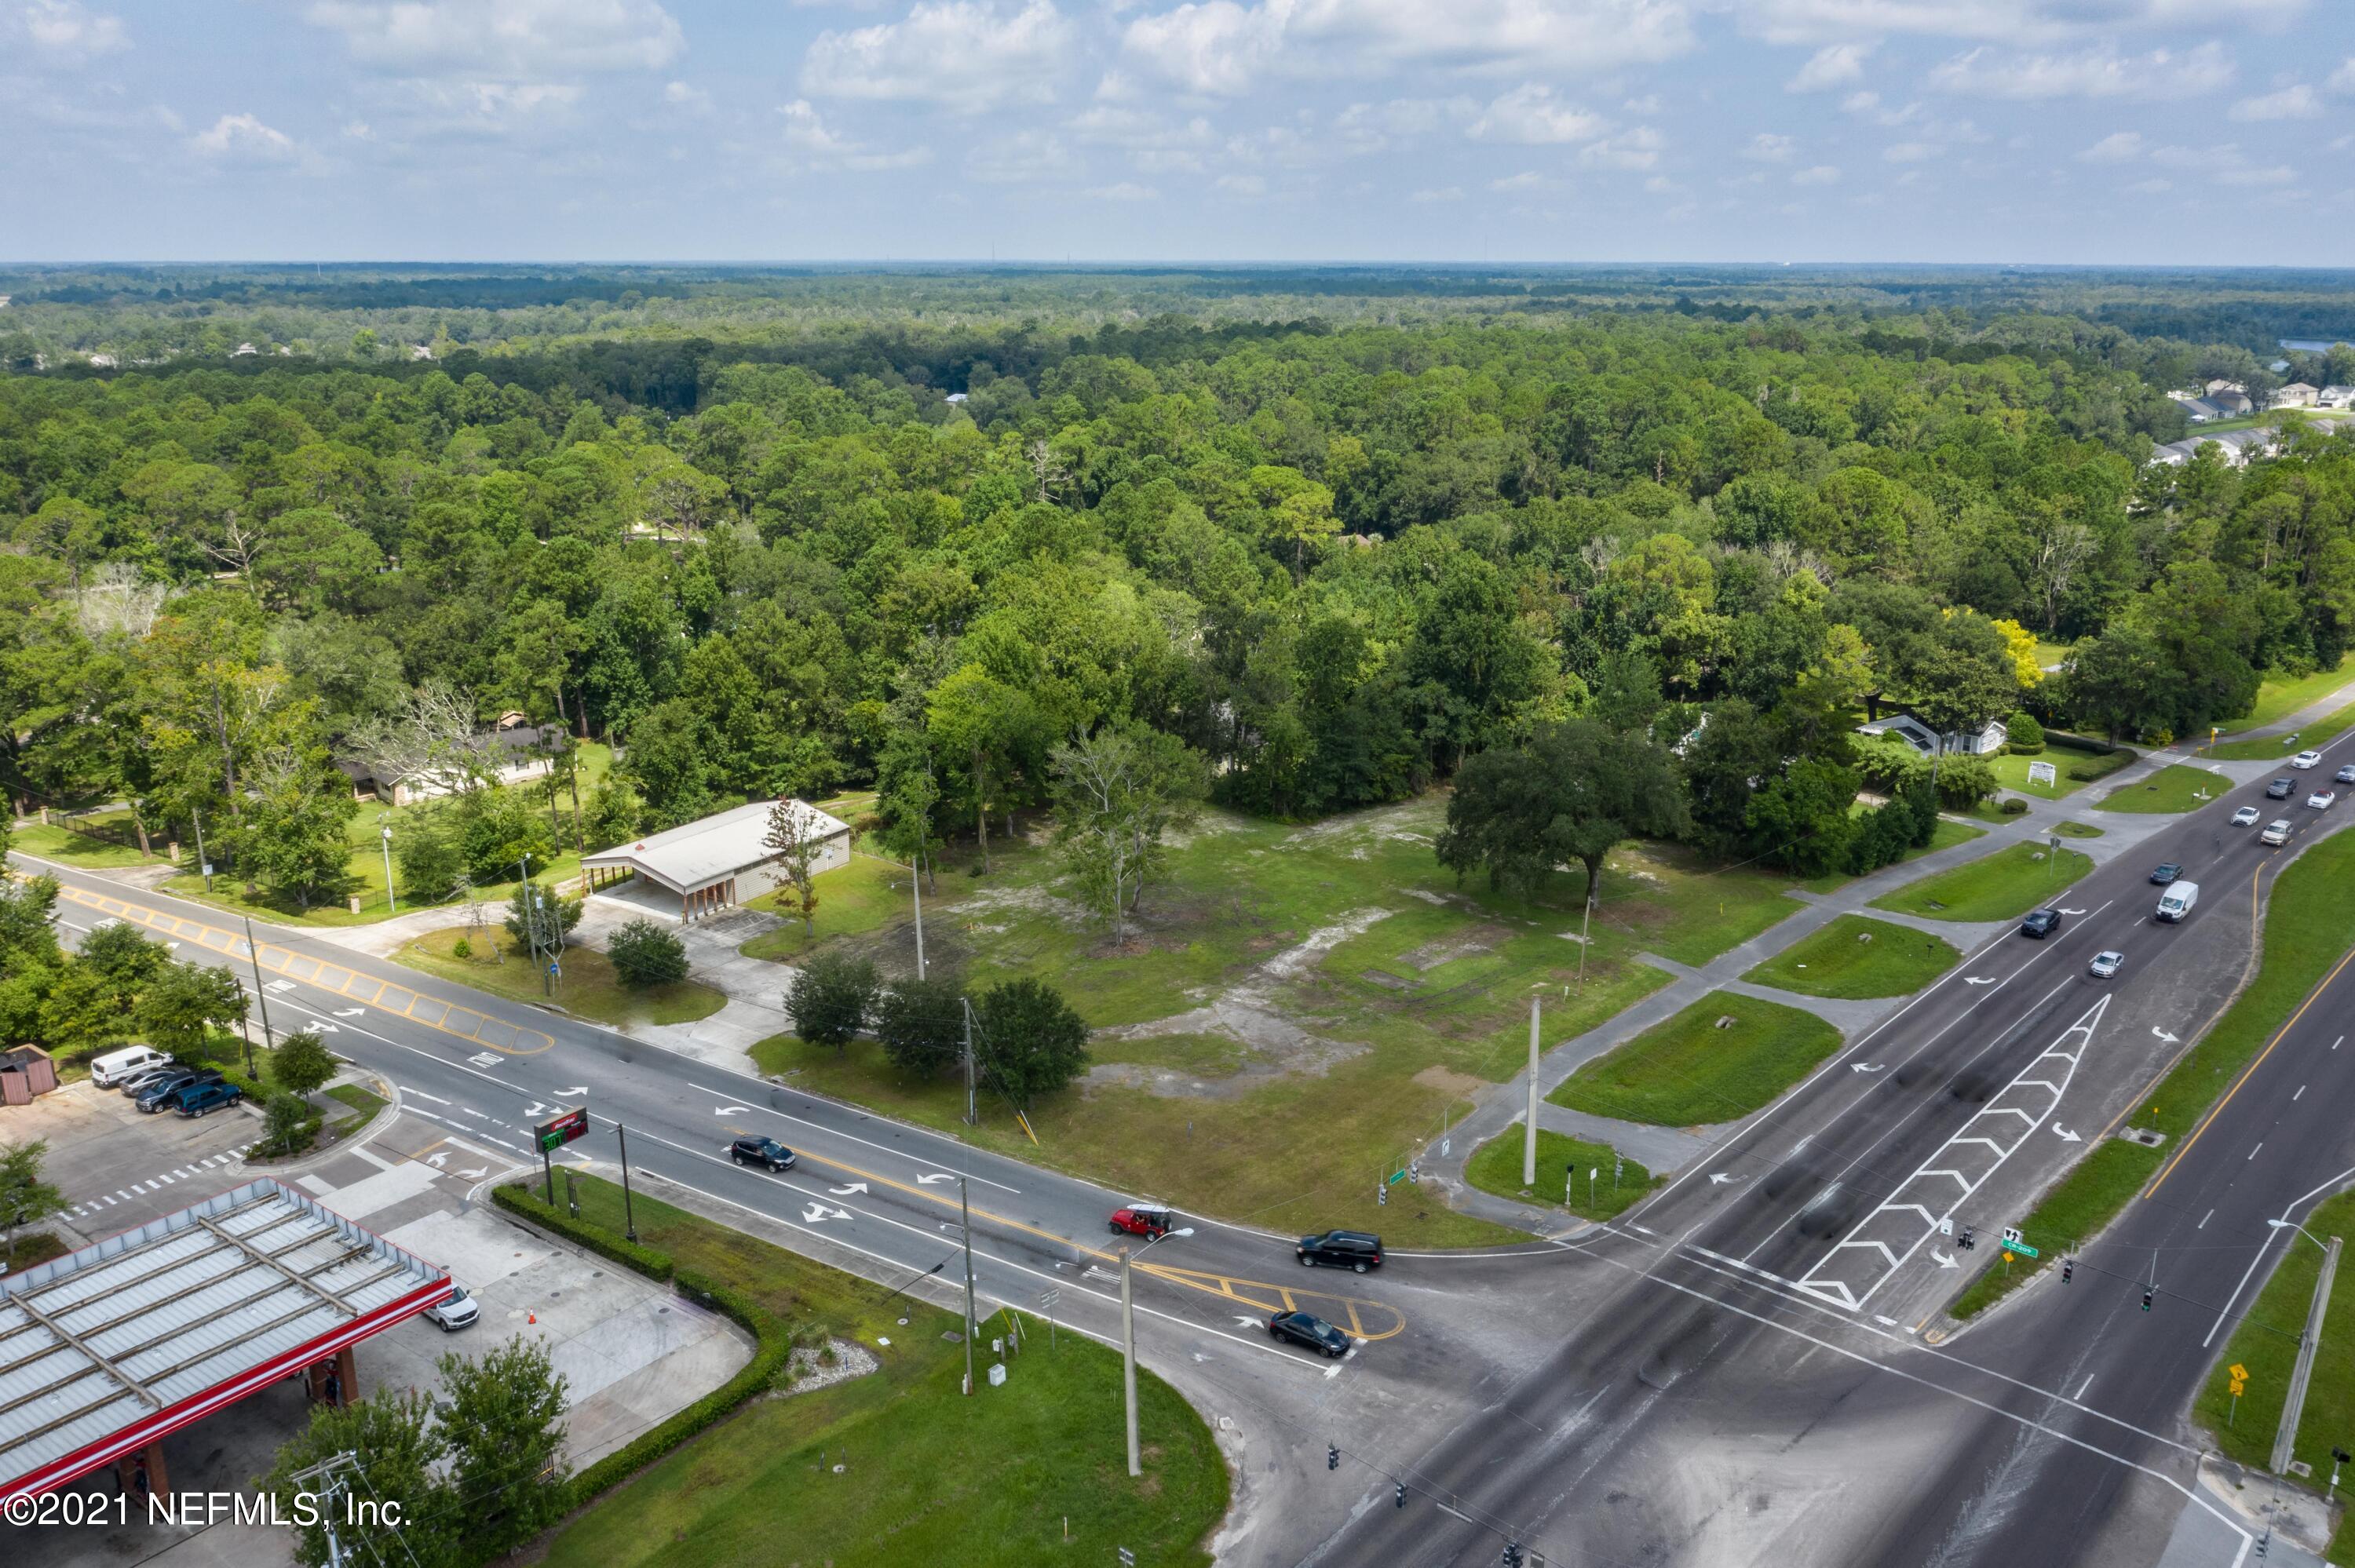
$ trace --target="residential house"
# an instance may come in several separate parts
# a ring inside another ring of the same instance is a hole
[[[2317,394],[2316,406],[2321,408],[2355,408],[2355,386],[2335,385],[2321,388]]]
[[[2192,424],[2205,423],[2224,417],[2224,412],[2219,406],[2204,397],[2190,397],[2172,395],[2172,400],[2184,410]]]
[[[255,355],[258,352],[256,347],[251,342],[244,342],[240,344],[232,352],[231,357]]]
[[[2207,381],[2204,390],[2211,397],[2220,392],[2244,393],[2245,389],[2242,384],[2221,378],[2217,378]]]
[[[2318,389],[2311,385],[2302,382],[2294,382],[2280,387],[2272,399],[2273,407],[2313,407],[2317,404]]]
[[[1858,733],[1876,736],[1889,736],[1905,742],[1923,756],[1932,755],[1941,750],[1939,736],[1927,725],[1911,714],[1899,713],[1859,726]],[[1944,737],[1944,752],[1974,756],[1998,755],[2009,737],[2006,725],[1991,718],[1981,729],[1966,733],[1950,733]]]
[[[645,885],[637,891],[677,896],[682,923],[710,917],[784,885],[788,879],[775,852],[766,843],[772,802],[762,799],[582,858],[583,877],[591,890],[637,881]],[[823,873],[848,863],[851,831],[847,824],[798,799],[783,801],[801,820],[804,834],[820,844],[812,870]],[[668,916],[666,895],[651,899],[622,894],[630,904]]]
[[[2244,415],[2254,412],[2254,403],[2245,394],[2237,390],[2224,390],[2211,393],[2207,400],[2218,408],[2227,417]]]
[[[503,714],[495,727],[476,732],[469,740],[474,755],[470,760],[419,769],[402,777],[385,779],[367,759],[341,758],[335,763],[361,798],[373,797],[395,806],[406,806],[417,800],[457,793],[474,777],[505,785],[544,777],[554,769],[552,752],[560,748],[564,739],[560,727],[530,725],[521,713]]]

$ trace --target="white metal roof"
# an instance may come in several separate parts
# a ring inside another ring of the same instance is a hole
[[[582,865],[629,868],[682,895],[697,891],[776,858],[764,842],[772,801],[759,800],[584,857]],[[849,832],[848,825],[798,799],[786,801],[822,839]]]
[[[34,1268],[0,1277],[0,1497],[52,1489],[421,1310],[448,1292],[448,1274],[273,1181],[262,1179]]]

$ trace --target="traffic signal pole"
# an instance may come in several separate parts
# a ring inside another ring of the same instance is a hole
[[[2271,1467],[2276,1475],[2287,1474],[2293,1457],[2294,1445],[2314,1362],[2318,1349],[2342,1240],[2333,1235],[2326,1244],[2307,1320],[2301,1340],[2271,1458]]]
[[[1532,996],[1529,1020],[1528,1101],[1524,1156],[1523,1183],[1524,1187],[1534,1187],[1537,1175],[1538,1112],[1540,1020],[1540,1001]]]
[[[1131,1249],[1124,1244],[1120,1250],[1120,1277],[1123,1328],[1123,1370],[1125,1417],[1126,1455],[1129,1476],[1135,1478],[1142,1476],[1138,1432],[1132,1280],[1130,1268]]]

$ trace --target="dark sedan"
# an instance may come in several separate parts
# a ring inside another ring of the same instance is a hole
[[[797,1159],[792,1150],[771,1138],[747,1137],[734,1139],[730,1146],[730,1156],[737,1163],[761,1165],[773,1171],[781,1171],[794,1168]]]
[[[2019,927],[2022,934],[2042,939],[2059,929],[2062,922],[2062,911],[2052,908],[2034,910],[2023,919]]]
[[[2277,778],[2266,786],[2265,794],[2270,799],[2287,799],[2295,790],[2295,781],[2287,778]]]
[[[2181,875],[2182,868],[2178,863],[2165,863],[2154,869],[2147,879],[2154,885],[2166,885],[2173,883]]]
[[[1272,1338],[1279,1341],[1288,1341],[1337,1359],[1346,1354],[1352,1342],[1348,1335],[1334,1325],[1304,1311],[1280,1311],[1270,1317],[1269,1327]]]

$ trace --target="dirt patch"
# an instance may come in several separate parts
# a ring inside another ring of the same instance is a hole
[[[1370,969],[1360,971],[1360,978],[1368,982],[1385,990],[1402,991],[1412,991],[1420,989],[1419,982],[1382,970]]]
[[[809,1347],[795,1348],[789,1356],[789,1376],[784,1385],[768,1397],[783,1398],[868,1375],[879,1369],[879,1361],[870,1351],[854,1341],[837,1338],[827,1340],[825,1352]]]
[[[1486,1091],[1493,1087],[1487,1080],[1435,1064],[1418,1071],[1411,1080],[1419,1085],[1462,1097],[1476,1099]]]
[[[1349,912],[1334,924],[1313,930],[1303,941],[1273,956],[1260,966],[1260,972],[1270,978],[1280,980],[1296,978],[1343,941],[1359,934],[1394,912],[1388,909],[1371,906]]]
[[[1421,971],[1427,971],[1460,958],[1490,950],[1514,934],[1508,927],[1493,924],[1486,924],[1427,943],[1400,956],[1397,961]]]

